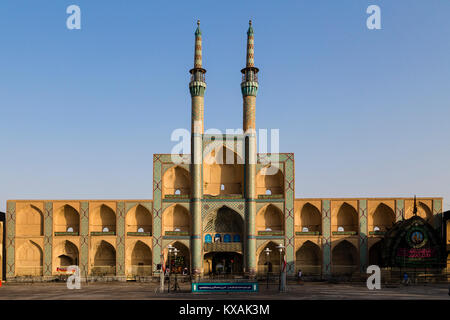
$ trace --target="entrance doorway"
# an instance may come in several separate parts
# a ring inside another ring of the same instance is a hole
[[[243,272],[243,258],[241,254],[234,252],[211,252],[204,255],[204,271],[205,275],[216,276],[230,276],[239,274]]]

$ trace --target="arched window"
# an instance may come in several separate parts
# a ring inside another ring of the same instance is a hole
[[[67,232],[74,232],[74,229],[72,227],[68,227],[67,230]]]
[[[302,232],[309,232],[309,231],[308,227],[303,227],[302,230]]]
[[[102,232],[109,232],[109,228],[108,227],[104,227],[102,230]]]
[[[345,227],[339,226],[337,230],[339,232],[344,232],[345,231],[344,228]]]
[[[237,234],[233,236],[233,242],[241,242],[240,235]]]
[[[270,189],[267,189],[266,191],[266,195],[271,195],[272,193]]]
[[[221,235],[219,234],[215,234],[214,238],[214,242],[221,242]]]
[[[223,240],[223,241],[229,243],[227,242],[231,242],[231,238],[230,234],[225,234]]]
[[[138,231],[136,232],[143,233],[144,231],[144,229],[142,228],[138,228]]]
[[[212,236],[210,234],[206,234],[205,237],[205,243],[212,243]]]

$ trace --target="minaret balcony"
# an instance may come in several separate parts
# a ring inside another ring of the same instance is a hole
[[[243,96],[255,96],[257,95],[258,87],[258,82],[252,81],[248,81],[246,82],[242,82],[241,85],[241,89]]]

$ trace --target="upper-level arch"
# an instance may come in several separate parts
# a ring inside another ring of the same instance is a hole
[[[358,214],[355,208],[346,202],[344,202],[340,207],[335,217],[332,216],[332,231],[342,231],[346,232],[350,231],[357,232],[358,230]]]
[[[312,204],[308,202],[308,203],[304,204],[300,211],[299,209],[296,214],[296,219],[295,223],[296,231],[318,232],[321,233],[321,224],[322,220],[321,213],[317,207]]]
[[[283,213],[280,209],[273,205],[269,204],[259,210],[256,216],[256,232],[263,231],[284,231],[284,227],[283,218],[284,217]]]
[[[114,210],[105,204],[101,204],[95,208],[90,215],[90,230],[94,232],[116,232],[116,216]]]
[[[273,195],[278,194],[284,194],[284,176],[280,169],[274,166],[269,167],[265,167],[260,170],[257,174],[256,179],[256,195],[264,195],[269,194]]]
[[[32,205],[27,205],[26,207],[18,211],[16,215],[16,236],[43,236],[43,231],[44,227],[43,220],[43,215],[42,211],[38,208]]]
[[[368,219],[368,223],[369,231],[385,231],[392,226],[395,222],[395,213],[390,207],[383,203],[380,203],[372,214],[369,215]]]
[[[77,210],[70,205],[66,204],[57,211],[54,217],[55,222],[54,223],[54,232],[74,232],[79,233],[80,216]]]
[[[162,182],[163,186],[162,190],[163,196],[170,195],[180,194],[181,195],[190,195],[190,187],[191,181],[190,173],[185,169],[179,166],[174,166],[166,171],[163,176]]]
[[[152,216],[150,211],[142,205],[138,204],[129,210],[126,216],[126,232],[139,232],[141,229],[144,232],[152,232]]]
[[[184,207],[178,204],[169,207],[163,212],[162,221],[162,228],[163,234],[169,231],[169,232],[173,231],[190,232],[190,215],[188,210]]]
[[[235,152],[225,146],[221,146],[215,149],[214,149],[204,158],[203,167],[203,186],[204,194],[212,195],[227,194],[243,194],[243,178],[244,170],[243,159]]]

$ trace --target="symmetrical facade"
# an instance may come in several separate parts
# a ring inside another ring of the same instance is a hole
[[[242,69],[243,121],[243,134],[212,135],[204,134],[204,98],[206,90],[205,70],[202,65],[202,36],[199,26],[195,33],[194,68],[190,70],[191,80],[189,84],[192,111],[191,124],[191,155],[155,154],[153,160],[153,200],[8,200],[6,216],[6,278],[13,280],[19,277],[31,276],[49,279],[58,275],[69,265],[79,265],[81,277],[109,275],[123,280],[144,276],[156,276],[169,260],[168,245],[178,248],[177,256],[170,257],[173,270],[201,277],[213,273],[227,273],[253,275],[268,271],[277,272],[281,264],[278,245],[283,244],[288,276],[300,269],[305,273],[326,277],[336,274],[365,272],[367,265],[376,263],[380,255],[380,242],[384,233],[397,221],[413,216],[414,202],[413,198],[335,198],[295,199],[294,153],[258,154],[255,118],[256,98],[258,91],[258,69],[254,64],[254,32],[250,21],[247,37],[246,67]],[[442,198],[417,198],[417,213],[437,229],[441,228]]]

